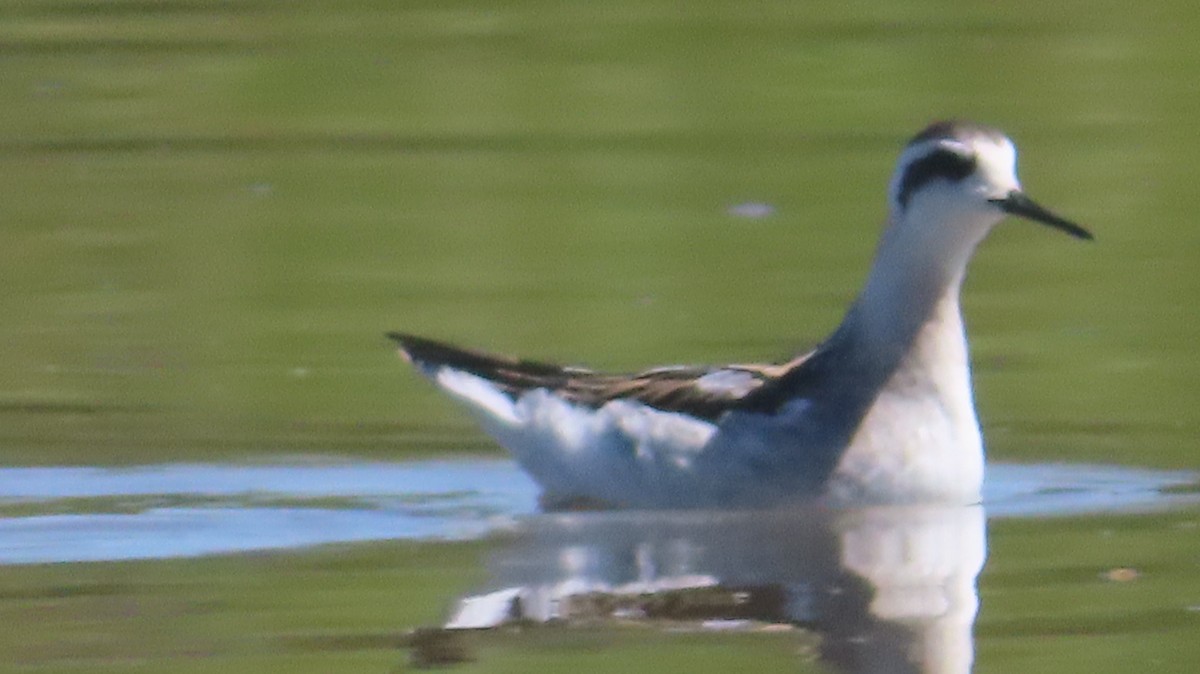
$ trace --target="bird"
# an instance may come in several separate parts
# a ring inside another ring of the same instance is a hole
[[[997,128],[960,120],[933,122],[904,145],[887,188],[888,216],[865,283],[838,326],[812,350],[780,363],[709,366],[665,366],[622,375],[493,354],[401,332],[386,333],[406,361],[475,414],[482,426],[540,486],[543,508],[727,509],[764,508],[811,502],[831,507],[889,504],[972,504],[980,502],[984,470],[984,443],[974,403],[960,292],[970,259],[992,228],[1010,215],[1036,222],[1088,241],[1092,232],[1038,204],[1026,194],[1017,176],[1014,141]]]

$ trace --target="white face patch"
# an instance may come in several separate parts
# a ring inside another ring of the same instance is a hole
[[[1021,189],[1016,173],[1016,148],[1008,138],[995,139],[981,138],[972,143],[977,162],[976,175],[978,179],[978,185],[986,198],[1002,198],[1012,191]]]

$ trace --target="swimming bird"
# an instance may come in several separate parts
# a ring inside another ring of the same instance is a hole
[[[808,500],[833,505],[880,503],[966,504],[979,502],[984,470],[984,448],[972,394],[968,350],[959,299],[968,261],[991,229],[1008,215],[1039,222],[1081,239],[1092,239],[1089,231],[1037,204],[1025,194],[1016,174],[1016,146],[1002,131],[971,122],[936,122],[912,137],[901,153],[888,188],[889,216],[864,287],[833,333],[812,351],[781,363],[661,367],[632,374],[610,374],[464,349],[414,335],[390,333],[404,359],[469,409],[543,489],[542,502],[549,507],[582,504],[640,508],[763,507]]]

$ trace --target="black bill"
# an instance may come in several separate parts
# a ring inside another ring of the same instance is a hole
[[[1007,213],[1039,222],[1054,227],[1080,239],[1091,240],[1095,237],[1088,230],[1076,224],[1057,215],[1036,203],[1022,192],[1014,190],[1005,197],[990,199],[991,203],[995,204]]]

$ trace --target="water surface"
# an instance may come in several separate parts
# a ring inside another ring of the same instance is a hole
[[[0,468],[0,515],[0,560],[1,564],[160,558],[390,539],[433,540],[472,538],[515,525],[537,513],[537,487],[513,462],[497,460],[459,460],[402,463],[206,464],[170,464],[117,468],[77,467]],[[1160,509],[1197,500],[1197,474],[1098,466],[990,465],[983,502],[989,517],[1055,516]]]

